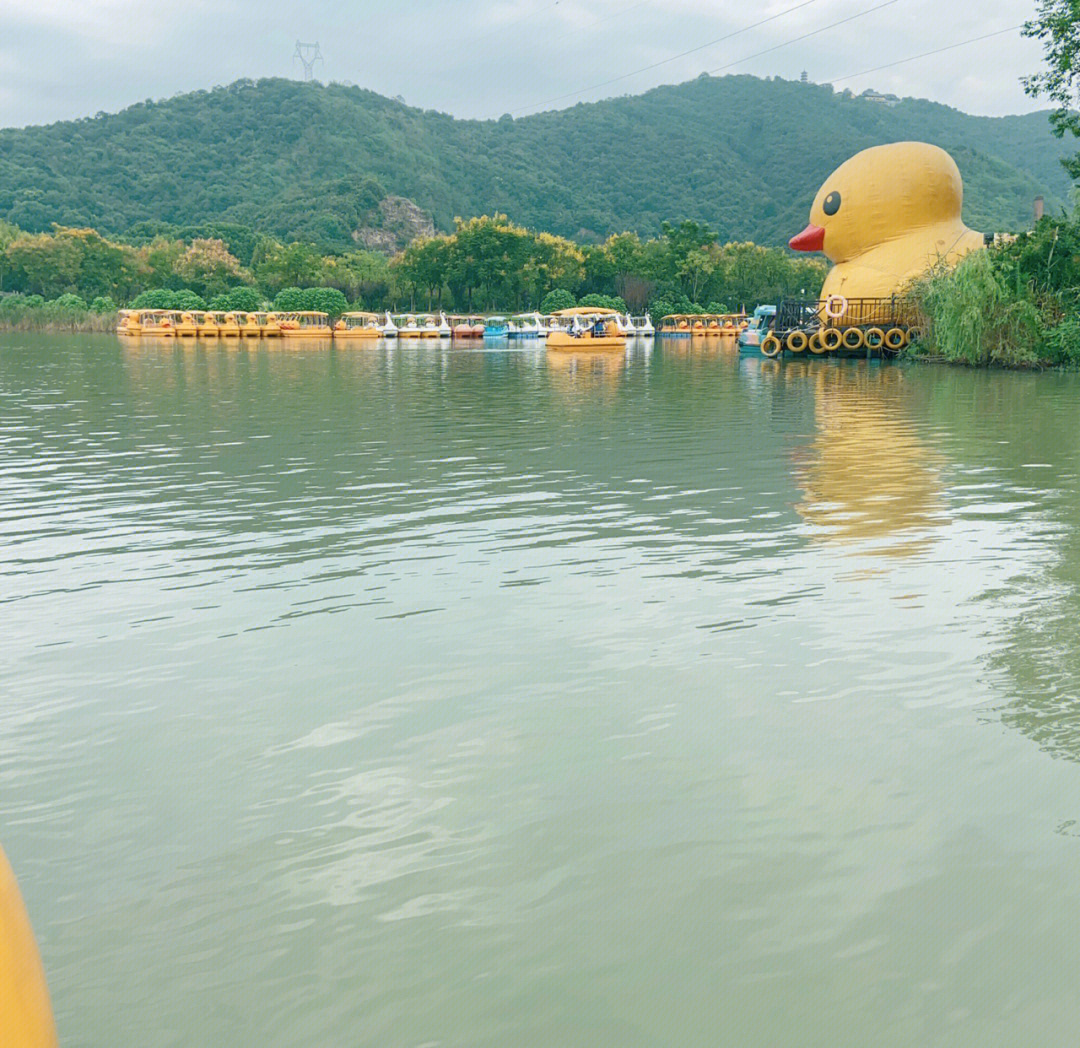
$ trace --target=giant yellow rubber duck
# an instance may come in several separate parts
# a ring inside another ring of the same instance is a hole
[[[946,151],[926,143],[904,142],[864,149],[840,166],[823,184],[812,206],[809,226],[789,242],[792,250],[821,251],[835,264],[825,281],[821,298],[839,295],[847,299],[891,297],[938,263],[954,264],[964,255],[985,245],[982,235],[966,227],[962,220],[963,184],[957,165]]]
[[[56,1048],[57,1038],[45,977],[35,940],[14,875],[4,853],[0,849],[0,1045],[4,1048]]]

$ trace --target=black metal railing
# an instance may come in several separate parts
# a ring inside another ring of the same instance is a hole
[[[842,330],[849,327],[878,327],[884,330],[898,327],[904,329],[923,326],[923,318],[917,307],[907,298],[900,296],[885,298],[861,298],[845,299],[839,295],[824,299],[802,300],[789,298],[778,303],[774,332],[779,335],[800,329],[808,334],[831,326]]]

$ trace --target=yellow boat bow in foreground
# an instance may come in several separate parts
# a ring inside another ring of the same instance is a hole
[[[12,870],[2,850],[0,850],[0,1044],[5,1048],[56,1048],[57,1038],[43,967],[27,914]]]

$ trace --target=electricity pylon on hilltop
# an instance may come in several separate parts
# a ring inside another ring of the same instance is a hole
[[[313,78],[313,71],[315,62],[323,60],[318,42],[313,43],[304,43],[298,40],[293,58],[299,60],[303,66],[304,80],[310,82]]]

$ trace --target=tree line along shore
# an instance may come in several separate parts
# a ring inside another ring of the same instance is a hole
[[[117,308],[276,310],[318,309],[335,316],[348,309],[407,311],[439,309],[454,313],[549,311],[578,304],[601,305],[660,316],[672,313],[725,312],[784,297],[817,293],[826,270],[825,262],[750,243],[721,243],[718,234],[699,222],[665,223],[659,237],[644,239],[631,232],[616,234],[599,244],[581,244],[549,233],[527,230],[499,214],[457,221],[451,234],[418,237],[394,257],[363,249],[323,255],[313,243],[281,241],[236,224],[212,224],[172,236],[159,234],[145,240],[109,238],[94,230],[56,227],[49,233],[27,233],[9,224],[0,225],[0,326],[7,329],[94,330],[110,326]]]
[[[472,312],[550,312],[577,304],[651,313],[657,320],[670,313],[723,313],[788,298],[816,296],[827,269],[825,262],[750,243],[721,243],[717,234],[699,222],[665,223],[660,237],[643,239],[634,233],[616,234],[599,244],[585,246],[549,233],[528,231],[499,214],[458,221],[453,234],[418,238],[394,257],[363,250],[327,255],[305,242],[284,243],[241,226],[224,225],[194,230],[186,237],[157,235],[139,244],[105,237],[91,229],[58,228],[38,235],[0,224],[0,331],[111,331],[120,307],[176,309],[323,311],[335,317],[348,309]],[[1029,234],[969,256],[955,270],[930,273],[909,290],[928,322],[917,353],[926,358],[979,366],[1035,367],[1080,365],[1080,221],[1074,216],[1045,217]]]

